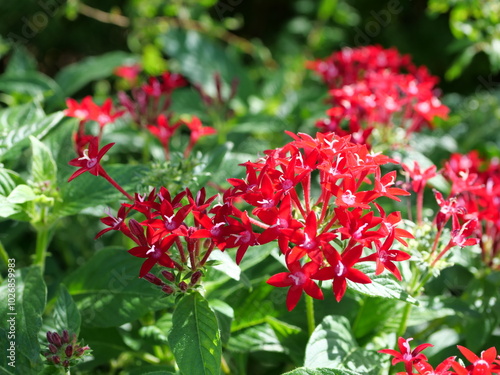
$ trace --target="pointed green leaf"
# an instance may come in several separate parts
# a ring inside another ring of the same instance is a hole
[[[48,320],[45,322],[44,326],[48,328],[52,331],[56,331],[60,333],[64,330],[67,330],[71,333],[75,333],[78,337],[80,329],[81,316],[76,304],[65,286],[62,283],[59,288],[59,293],[57,297],[56,302]]]
[[[321,323],[316,328],[312,334],[306,347],[304,366],[308,368],[332,367],[336,367],[347,357],[348,353],[358,346],[351,332],[349,321],[344,317],[331,315],[325,317]]]
[[[19,157],[23,147],[29,146],[29,136],[31,135],[40,139],[46,135],[51,129],[58,125],[64,116],[62,112],[57,112],[45,117],[43,110],[33,103],[23,105],[0,110],[0,160],[9,159]]]
[[[58,74],[55,76],[55,80],[63,90],[66,97],[71,96],[89,83],[93,81],[106,78],[112,75],[114,69],[119,66],[124,64],[129,61],[135,61],[136,59],[134,55],[121,51],[114,51],[95,57],[89,57],[77,63],[72,64],[60,70]]]
[[[299,368],[289,372],[288,372],[282,375],[361,375],[361,373],[348,370],[339,369],[323,368],[312,369],[306,368]]]
[[[197,374],[202,375],[219,375],[220,371],[222,352],[220,337],[216,316],[209,306],[207,301],[197,292],[192,294],[184,296],[178,304],[174,312],[172,320],[173,327],[168,337],[171,349],[181,372],[185,375]]]
[[[418,305],[418,301],[403,290],[403,289],[391,274],[384,273],[380,275],[375,275],[375,266],[372,264],[360,264],[356,266],[362,272],[369,276],[373,283],[365,284],[361,284],[353,282],[349,280],[347,281],[349,289],[353,290],[366,295],[374,297],[380,297],[390,299],[396,299],[417,305]]]
[[[42,183],[49,182],[55,185],[57,178],[57,167],[51,152],[49,148],[36,138],[30,135],[30,139],[32,151],[32,159],[31,174],[32,180],[36,183]]]
[[[40,268],[36,266],[17,270],[14,278],[7,277],[0,287],[0,295],[5,297],[4,301],[0,306],[0,314],[2,318],[0,322],[0,349],[2,353],[0,357],[0,366],[15,374],[23,375],[37,373],[42,369],[42,362],[40,356],[40,346],[38,342],[38,335],[42,325],[42,316],[46,302],[46,288]],[[15,342],[15,367],[8,366],[9,358],[3,353],[8,353],[11,342]],[[15,304],[8,303],[8,298],[15,298]],[[16,332],[14,336],[8,335],[12,332]]]

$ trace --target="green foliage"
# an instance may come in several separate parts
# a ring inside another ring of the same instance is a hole
[[[176,307],[172,319],[172,329],[169,334],[168,339],[180,370],[184,374],[205,374],[218,375],[220,371],[220,367],[222,351],[218,326],[217,319],[214,313],[210,308],[207,301],[197,292],[190,295],[185,295]]]
[[[3,353],[7,353],[12,342],[14,342],[15,352],[15,367],[8,366],[8,362],[12,362],[4,354],[0,360],[1,369],[10,371],[14,374],[28,374],[40,371],[42,367],[42,362],[40,356],[40,346],[38,342],[38,333],[42,326],[42,316],[46,302],[46,287],[42,275],[40,267],[35,266],[27,268],[20,269],[16,272],[15,281],[15,287],[9,285],[8,278],[0,285],[0,295],[12,297],[14,294],[15,304],[1,303],[0,312],[4,318],[0,324],[0,334],[2,338],[8,338],[0,341],[0,347]],[[8,332],[14,332],[14,336],[8,336]],[[14,323],[11,325],[9,318]],[[10,327],[14,327],[13,331]],[[11,290],[14,287],[15,291]]]

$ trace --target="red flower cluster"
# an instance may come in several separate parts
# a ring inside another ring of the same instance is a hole
[[[318,121],[317,126],[324,132],[333,131],[340,135],[351,134],[355,143],[367,143],[368,138],[377,127],[401,128],[405,130],[407,136],[413,132],[421,130],[423,126],[432,126],[433,117],[445,118],[450,110],[441,103],[435,93],[436,77],[431,76],[425,67],[417,67],[412,64],[409,56],[400,54],[394,49],[384,49],[379,46],[369,46],[352,49],[347,48],[333,54],[326,59],[309,62],[307,67],[318,72],[329,87],[333,107],[327,111],[328,118]]]
[[[358,283],[371,283],[370,278],[354,267],[359,262],[373,261],[377,264],[376,273],[380,274],[385,268],[401,280],[401,276],[394,262],[409,259],[407,252],[391,249],[395,239],[406,245],[404,238],[412,238],[411,234],[395,226],[401,221],[399,213],[386,214],[374,201],[382,196],[399,201],[398,196],[409,195],[405,190],[396,187],[395,172],[381,174],[380,166],[394,161],[384,155],[370,153],[366,146],[352,143],[348,137],[339,137],[333,133],[327,134],[318,133],[316,138],[303,134],[288,134],[295,139],[284,147],[264,152],[266,156],[255,162],[246,162],[247,179],[228,179],[233,188],[225,193],[225,206],[231,215],[239,216],[242,226],[249,230],[242,235],[238,235],[231,244],[240,244],[236,258],[239,263],[249,245],[267,243],[276,239],[284,256],[289,271],[275,275],[268,280],[269,284],[279,287],[290,287],[287,299],[287,306],[290,311],[295,307],[303,291],[315,298],[323,298],[322,292],[313,280],[331,280],[337,301],[341,300],[346,290],[348,280]],[[241,198],[253,207],[252,218],[245,213],[238,215],[232,203]],[[250,223],[256,224],[265,230],[258,234],[251,230]],[[372,254],[363,256],[363,252],[372,250]],[[375,215],[372,205],[380,215]],[[319,191],[313,198],[312,191]]]
[[[96,121],[99,125],[99,132],[98,139],[100,140],[103,130],[105,126],[114,122],[115,120],[123,115],[124,111],[115,111],[111,99],[107,98],[101,106],[97,105],[90,96],[86,96],[79,104],[75,99],[69,98],[66,101],[67,109],[63,111],[66,116],[78,118],[80,120],[78,130],[75,134],[74,138],[76,150],[79,155],[83,155],[83,151],[85,147],[91,140],[94,136],[86,134],[85,129],[86,124],[90,121]]]
[[[149,77],[148,81],[139,87],[136,87],[131,90],[131,97],[124,92],[119,92],[118,96],[120,103],[126,110],[136,124],[143,128],[150,124],[155,123],[160,115],[166,115],[171,104],[171,96],[174,90],[187,85],[187,81],[180,75],[175,73],[165,72],[159,77]]]
[[[437,199],[440,203],[442,216],[453,214],[458,211],[462,213],[465,220],[476,223],[468,228],[456,232],[455,238],[458,243],[466,243],[464,239],[467,234],[473,234],[477,237],[482,250],[482,259],[487,266],[496,269],[500,269],[500,165],[497,160],[483,160],[475,150],[465,155],[453,154],[443,168],[443,174],[451,184],[451,193],[452,199],[445,201],[441,197]]]
[[[457,346],[462,354],[471,364],[465,367],[456,360],[454,356],[447,358],[436,367],[434,368],[429,364],[426,356],[420,352],[429,347],[434,346],[428,343],[419,345],[412,351],[409,343],[413,338],[405,339],[401,337],[398,340],[399,351],[391,349],[378,350],[381,353],[393,355],[392,365],[403,362],[405,367],[405,372],[398,372],[397,375],[492,375],[500,373],[500,356],[497,357],[497,352],[496,348],[492,347],[482,352],[480,357],[468,349],[462,346]],[[412,372],[414,368],[418,373]]]

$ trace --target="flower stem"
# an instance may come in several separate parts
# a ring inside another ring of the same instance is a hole
[[[309,337],[311,336],[314,331],[316,326],[315,322],[314,309],[314,301],[312,297],[306,294],[305,298],[306,308],[306,312],[308,329],[308,333]]]
[[[8,264],[9,256],[4,247],[2,243],[0,241],[0,257],[2,261],[5,265],[7,268],[8,266]]]
[[[128,193],[112,178],[102,169],[100,175],[103,177],[112,185],[119,191],[129,199],[129,200],[134,201],[134,198]]]
[[[39,227],[35,227],[36,233],[36,247],[34,260],[33,264],[41,267],[42,273],[44,272],[45,262],[46,257],[47,253],[47,249],[50,241],[50,230],[45,227]]]

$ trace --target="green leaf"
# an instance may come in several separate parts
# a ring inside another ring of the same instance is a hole
[[[42,362],[40,356],[40,346],[38,342],[38,334],[42,326],[42,316],[46,302],[46,289],[40,267],[32,267],[18,269],[15,273],[15,278],[6,278],[0,287],[0,295],[5,296],[5,300],[0,306],[0,315],[2,319],[0,323],[0,347],[2,354],[0,358],[0,366],[16,374],[23,375],[37,373],[42,369]],[[14,342],[15,350],[15,368],[7,365],[10,360],[6,355],[12,342]],[[9,304],[7,298],[15,298],[15,305]],[[12,326],[15,332],[15,337],[8,336]],[[13,325],[9,323],[10,318]]]
[[[349,352],[354,348],[358,346],[351,332],[349,321],[344,316],[338,316],[330,315],[325,317],[321,323],[316,328],[312,334],[306,347],[304,366],[309,368],[324,367],[337,367],[346,357]]]
[[[227,252],[215,251],[211,253],[209,260],[215,260],[221,262],[221,263],[212,267],[212,268],[217,270],[225,274],[231,278],[235,280],[240,280],[241,273],[241,269],[231,257]]]
[[[364,349],[360,348],[357,348],[348,354],[346,358],[344,358],[340,367],[344,368],[348,370],[354,370],[364,375],[379,375],[380,371],[381,363],[383,363],[383,355],[374,351]]]
[[[27,50],[27,48],[21,45],[16,45],[13,49],[9,59],[9,63],[5,71],[4,75],[20,75],[37,71],[37,62],[33,55]]]
[[[36,199],[37,197],[32,188],[27,185],[22,184],[15,187],[12,191],[7,198],[7,201],[13,204],[20,204]]]
[[[403,289],[394,278],[392,275],[387,274],[375,275],[375,266],[372,264],[360,264],[356,267],[362,272],[369,276],[373,283],[365,284],[361,284],[353,282],[349,280],[347,282],[349,288],[362,294],[374,297],[379,297],[391,299],[396,299],[417,305],[418,305],[418,301],[403,290]]]
[[[8,196],[16,186],[22,184],[27,184],[16,172],[0,167],[0,195],[4,196]]]
[[[34,71],[30,72],[4,75],[0,76],[0,90],[11,95],[25,94],[27,96],[33,101],[40,102],[47,100],[49,107],[53,108],[64,104],[64,96],[61,87],[53,80],[49,77],[39,72]]]
[[[32,151],[32,158],[31,175],[33,182],[37,183],[41,183],[50,182],[51,184],[55,184],[57,179],[57,166],[51,152],[49,148],[36,138],[30,135],[30,139]]]
[[[181,372],[186,375],[197,374],[202,375],[204,374],[219,375],[220,371],[222,352],[220,337],[216,316],[209,306],[208,303],[198,292],[184,296],[178,304],[174,312],[172,320],[173,327],[168,337],[171,349]]]
[[[127,199],[107,181],[104,178],[85,173],[70,182],[66,182],[61,188],[61,193],[63,202],[56,202],[54,209],[54,215],[57,217],[73,215],[78,213],[84,209],[97,206],[111,203]],[[125,190],[132,194],[140,184],[143,174],[146,170],[144,166],[136,165],[106,165],[105,168],[107,173]],[[77,170],[71,166],[72,171]]]
[[[465,49],[460,54],[453,62],[452,64],[445,73],[446,80],[451,81],[459,77],[467,66],[470,64],[473,58],[477,52],[475,45],[472,45]]]
[[[304,368],[299,368],[282,375],[361,375],[361,373],[348,370],[338,369],[325,368],[321,368],[311,369],[302,367]]]
[[[62,112],[57,112],[50,115],[46,116],[41,108],[32,102],[24,105],[7,108],[0,111],[0,160],[14,158],[18,158],[21,154],[23,147],[29,146],[29,136],[31,135],[41,139],[53,128],[57,126],[64,116]]]
[[[267,323],[262,324],[256,325],[232,334],[229,340],[228,347],[232,352],[256,352],[261,351],[281,353],[285,353],[285,349],[280,342],[272,327]]]
[[[65,286],[62,283],[59,288],[59,293],[57,297],[55,305],[48,319],[45,323],[44,326],[51,330],[60,333],[64,330],[68,330],[70,334],[75,333],[78,337],[80,329],[81,316],[76,304]]]
[[[114,51],[95,57],[89,57],[77,63],[72,64],[60,70],[58,74],[55,76],[55,80],[63,90],[66,97],[71,96],[89,83],[93,81],[106,78],[110,76],[115,68],[128,62],[137,60],[134,56],[128,53],[120,51]]]
[[[228,304],[220,300],[210,300],[210,307],[213,309],[217,319],[219,328],[221,333],[221,339],[222,343],[227,343],[230,337],[231,333],[231,324],[234,318],[234,311],[232,307]]]
[[[133,256],[123,249],[115,248],[107,248],[99,251],[85,264],[65,279],[64,283],[67,287],[81,314],[82,323],[89,326],[104,327],[112,327],[136,320],[148,312],[168,307],[173,302],[166,298],[162,298],[165,294],[144,280],[137,278],[143,260]]]

